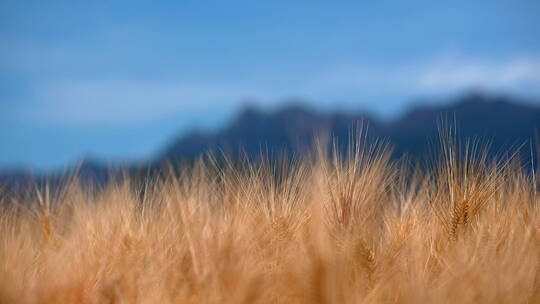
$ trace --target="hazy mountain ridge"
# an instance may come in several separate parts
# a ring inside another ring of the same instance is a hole
[[[163,150],[147,168],[155,168],[165,161],[176,160],[191,160],[207,152],[222,153],[235,157],[245,152],[248,156],[258,156],[262,150],[271,153],[281,153],[301,155],[312,150],[314,138],[325,131],[341,143],[347,143],[351,130],[361,122],[368,127],[368,138],[382,138],[388,140],[394,148],[394,157],[400,157],[405,154],[415,157],[423,156],[431,150],[433,143],[437,142],[438,124],[442,119],[456,120],[460,140],[467,138],[480,138],[491,142],[492,152],[496,152],[531,141],[537,136],[535,132],[540,126],[540,102],[524,102],[515,98],[477,94],[464,95],[454,102],[428,106],[416,106],[397,119],[385,122],[362,113],[324,113],[302,106],[287,106],[273,112],[265,112],[253,107],[247,108],[240,112],[236,119],[223,129],[213,132],[194,131],[178,138]],[[142,170],[137,166],[122,165],[110,170],[108,165],[94,160],[80,164],[78,174],[84,178],[105,180],[117,172],[128,170],[132,172]],[[23,170],[5,172],[0,172],[0,185],[23,183],[34,177],[43,178],[45,173],[33,174]],[[64,173],[52,173],[47,175],[47,179],[55,179]],[[527,144],[523,149],[525,158],[531,152]]]
[[[303,150],[313,147],[313,138],[325,131],[331,134],[340,142],[347,142],[350,130],[360,123],[368,127],[369,137],[388,139],[395,149],[394,155],[398,157],[406,153],[412,156],[421,156],[429,150],[437,139],[439,123],[445,119],[456,123],[460,139],[477,138],[490,142],[493,151],[499,150],[528,142],[535,137],[535,131],[540,125],[540,106],[505,97],[476,94],[468,94],[455,102],[434,106],[419,106],[412,109],[399,118],[389,122],[384,122],[361,113],[355,114],[336,113],[332,114],[322,114],[307,108],[296,106],[286,107],[271,113],[267,113],[251,108],[245,109],[231,125],[215,133],[193,133],[182,138],[166,148],[160,159],[190,158],[205,152],[224,152],[233,156],[243,152],[253,156],[259,153],[261,148],[271,151],[282,151],[302,154]]]

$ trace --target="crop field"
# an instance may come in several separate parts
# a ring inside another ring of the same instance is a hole
[[[214,157],[204,157],[177,172],[170,165],[161,176],[149,176],[143,179],[121,178],[102,186],[81,185],[75,175],[59,188],[40,184],[22,191],[3,190],[0,195],[2,210],[0,214],[0,303],[540,303],[540,213],[535,164],[523,162],[516,153],[491,159],[477,142],[455,143],[450,132],[441,135],[441,143],[429,161],[393,160],[390,156],[391,148],[383,142],[366,144],[361,132],[342,154],[338,143],[329,149],[318,148],[311,156],[277,160],[270,159],[217,161]]]

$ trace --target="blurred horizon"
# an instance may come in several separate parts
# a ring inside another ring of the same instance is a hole
[[[338,110],[364,112],[386,119],[395,117],[417,104],[435,104],[453,99],[472,90],[536,101],[540,100],[540,1],[498,1],[455,1],[443,4],[426,1],[363,4],[350,2],[338,6],[318,1],[257,3],[239,1],[206,5],[199,2],[185,1],[158,6],[146,3],[96,1],[91,3],[64,1],[49,3],[34,1],[1,1],[0,9],[0,170],[12,168],[59,169],[85,156],[109,160],[142,160],[151,158],[172,139],[195,128],[214,129],[224,125],[249,103],[268,110],[294,101],[322,111]]]

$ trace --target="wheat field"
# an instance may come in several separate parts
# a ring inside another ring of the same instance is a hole
[[[137,180],[125,178],[112,181],[102,188],[82,186],[75,177],[57,190],[41,185],[22,192],[2,191],[0,221],[0,303],[540,303],[540,212],[535,169],[531,170],[516,157],[488,158],[483,147],[475,142],[460,144],[442,134],[443,144],[430,162],[423,164],[405,160],[391,160],[389,146],[382,142],[367,145],[361,134],[345,153],[320,149],[310,157],[276,161],[266,159],[219,162],[207,156],[177,173],[164,174]]]

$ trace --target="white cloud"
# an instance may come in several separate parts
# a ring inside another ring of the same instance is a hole
[[[540,85],[540,59],[530,58],[518,58],[516,59],[499,62],[477,62],[473,61],[469,62],[465,61],[461,62],[436,62],[431,65],[423,67],[419,72],[415,80],[419,89],[435,89],[454,90],[466,88],[472,86],[481,87],[487,89],[513,89],[521,86],[534,85]]]
[[[342,66],[336,67],[321,74],[311,82],[310,86],[317,89],[321,92],[357,91],[366,93],[383,92],[420,96],[424,94],[440,93],[444,94],[474,87],[489,90],[519,90],[524,87],[537,87],[540,94],[540,58],[528,57],[486,61],[475,59],[461,58],[457,56],[438,56],[431,59],[398,65],[374,65],[370,64]]]
[[[505,91],[513,93],[527,93],[540,94],[540,58],[532,57],[511,58],[506,60],[482,60],[452,56],[440,56],[427,60],[399,65],[358,65],[352,64],[324,70],[314,75],[304,75],[300,72],[293,78],[298,79],[285,85],[277,85],[268,80],[263,84],[241,82],[191,83],[173,80],[156,82],[137,80],[83,80],[50,84],[35,93],[37,102],[29,109],[24,109],[28,118],[69,125],[96,125],[111,124],[126,125],[148,122],[175,113],[193,113],[193,115],[204,115],[205,111],[236,106],[248,98],[253,98],[268,105],[292,96],[304,97],[315,101],[328,103],[334,100],[364,101],[364,105],[379,108],[385,105],[369,103],[378,100],[399,99],[401,106],[410,99],[425,96],[453,94],[471,88],[477,88],[495,91]]]
[[[216,107],[229,100],[241,102],[252,89],[232,85],[194,84],[173,82],[159,83],[140,81],[80,81],[78,82],[66,82],[56,83],[45,87],[36,94],[39,101],[26,111],[31,119],[35,119],[62,123],[72,125],[110,124],[125,124],[147,122],[175,112],[184,112],[203,111],[209,107]]]

